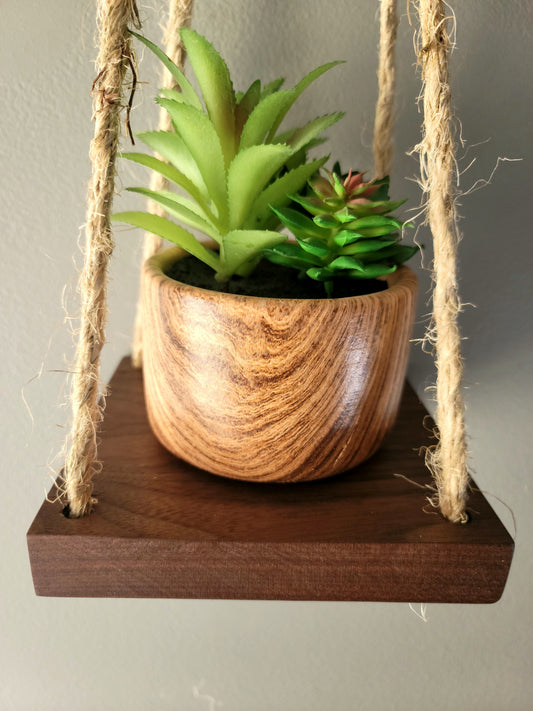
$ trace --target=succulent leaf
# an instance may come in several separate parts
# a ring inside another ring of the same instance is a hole
[[[387,213],[397,209],[407,201],[405,200],[393,202],[389,201],[359,200],[354,202],[350,201],[347,206],[347,212],[346,217],[348,222],[350,217],[363,217],[371,215],[378,215]]]
[[[296,130],[286,142],[292,147],[295,152],[300,149],[306,147],[309,143],[313,139],[342,118],[345,114],[341,112],[316,118],[304,126]]]
[[[285,240],[284,236],[279,233],[265,230],[234,230],[229,232],[222,238],[221,253],[223,257],[224,269],[227,275],[230,276],[249,260],[255,258],[258,252],[262,250],[278,244]]]
[[[361,255],[361,259],[366,262],[382,260],[388,259],[396,261],[398,263],[402,263],[408,260],[418,252],[419,248],[415,246],[395,244],[384,248],[375,254],[370,253]]]
[[[314,222],[304,215],[291,208],[274,208],[272,205],[272,210],[279,218],[284,225],[294,232],[294,234],[299,236],[324,238],[324,231],[314,223]]]
[[[321,260],[310,253],[303,251],[299,245],[291,242],[285,242],[264,251],[270,261],[277,264],[302,270],[306,270],[311,266],[319,266],[322,264]]]
[[[327,156],[303,165],[301,165],[278,178],[263,190],[253,204],[245,226],[250,227],[265,227],[272,218],[273,214],[270,205],[279,208],[284,207],[290,203],[292,194],[302,189],[310,177],[326,162]]]
[[[258,195],[290,155],[290,149],[284,146],[268,145],[257,145],[246,149],[238,153],[229,167],[227,180],[228,190],[229,222],[230,229],[235,229],[246,222],[248,216],[253,203]]]
[[[186,102],[202,111],[202,105],[192,85],[179,68],[159,47],[145,37],[130,30],[131,34],[153,52],[168,70],[180,88],[183,97]]]
[[[253,110],[257,105],[261,97],[261,84],[259,80],[255,80],[244,94],[236,100],[235,117],[235,128],[236,140],[241,134],[244,126]]]
[[[268,83],[262,90],[261,93],[261,99],[265,98],[271,94],[280,90],[285,81],[285,78],[278,78]]]
[[[358,231],[372,229],[387,228],[391,227],[394,229],[401,229],[402,223],[398,220],[392,218],[379,215],[372,215],[357,219],[349,224],[349,228]]]
[[[291,200],[297,203],[306,209],[311,215],[323,217],[326,213],[324,211],[324,202],[319,198],[291,194],[290,196]],[[339,222],[340,219],[337,213],[336,218]],[[350,220],[354,219],[350,215]],[[333,214],[334,209],[330,210]]]
[[[196,188],[201,193],[203,197],[208,198],[208,191],[199,169],[191,153],[180,136],[173,132],[159,131],[153,131],[138,134],[139,139],[146,145],[161,156],[170,164],[185,176]]]
[[[236,152],[235,127],[235,94],[227,65],[215,48],[206,38],[189,28],[184,27],[180,30],[180,35],[201,90],[208,115],[211,120],[220,139],[226,167],[228,167]]]
[[[266,135],[276,118],[291,98],[293,94],[293,90],[283,90],[269,95],[260,101],[253,110],[244,126],[240,141],[240,150],[242,150],[258,144],[263,143]]]
[[[162,190],[156,191],[144,188],[127,188],[128,191],[141,194],[164,207],[168,214],[175,217],[189,226],[201,231],[216,240],[218,239],[218,230],[206,219],[205,215],[199,214],[197,206],[191,201],[184,197],[171,192]]]
[[[217,209],[219,218],[223,224],[227,222],[228,214],[227,199],[226,174],[222,149],[219,137],[212,123],[204,113],[190,106],[165,99],[157,99],[159,103],[169,112],[172,118],[179,127],[179,133],[195,162],[213,202]]]
[[[149,168],[154,171],[160,173],[161,175],[185,190],[189,194],[202,210],[208,220],[215,224],[217,222],[215,217],[212,213],[200,189],[180,171],[172,165],[161,160],[151,155],[139,153],[122,153],[121,157]]]
[[[290,254],[294,267],[303,272],[301,256],[303,252],[311,253],[321,261],[304,271],[310,278],[323,282],[328,297],[333,294],[335,278],[370,279],[390,273],[417,252],[419,248],[399,244],[400,236],[398,232],[404,223],[388,214],[403,202],[392,202],[388,200],[388,178],[368,182],[364,182],[362,173],[351,171],[343,176],[337,163],[335,170],[326,177],[315,175],[308,181],[312,194],[290,194],[292,198],[312,219],[301,211],[285,208],[273,210],[284,225],[290,229],[295,237],[300,253],[293,247]],[[266,258],[281,264],[279,255],[274,256],[269,251]],[[289,257],[284,263],[288,266],[292,263]]]
[[[326,267],[312,267],[305,272],[311,278],[318,281],[328,281],[332,279],[333,275],[332,270]]]
[[[235,93],[227,65],[210,42],[193,30],[184,27],[180,33],[199,87],[198,93],[176,65],[155,45],[139,35],[134,35],[159,58],[172,74],[179,89],[162,89],[156,101],[169,113],[174,131],[148,131],[139,137],[156,153],[157,157],[133,153],[125,154],[126,158],[156,171],[185,191],[189,197],[166,190],[152,191],[146,188],[131,189],[156,201],[181,222],[214,238],[220,245],[220,254],[214,254],[205,249],[190,232],[159,216],[138,212],[120,213],[116,218],[155,233],[181,246],[214,268],[218,279],[227,279],[233,274],[246,275],[257,265],[263,253],[286,241],[286,236],[269,229],[278,226],[281,217],[269,207],[287,211],[291,194],[301,192],[305,185],[325,162],[326,157],[307,163],[306,150],[321,143],[320,133],[339,120],[342,114],[325,115],[274,138],[286,114],[307,86],[339,62],[322,65],[305,76],[292,90],[281,90],[284,79],[276,79],[262,88],[259,80],[254,81],[245,92]],[[305,238],[307,249],[323,252],[323,247],[313,239],[324,238],[325,231],[294,210],[283,215],[286,222],[299,221],[298,239]],[[291,253],[276,256],[299,261],[303,268],[324,267],[322,258],[311,254],[296,244]]]
[[[339,270],[350,269],[354,269],[358,271],[364,271],[365,268],[362,262],[350,256],[339,256],[334,259],[329,265],[330,269]]]
[[[272,141],[279,127],[292,105],[308,86],[330,69],[344,62],[334,61],[320,66],[308,73],[293,89],[294,95],[293,99],[280,113],[272,126],[268,136],[268,142]]]
[[[297,236],[296,235],[297,242],[301,249],[306,252],[320,258],[326,257],[329,255],[330,251],[326,243],[322,240],[315,238],[311,238],[303,239]]]
[[[182,103],[189,103],[182,92],[178,90],[170,88],[160,88],[159,93],[160,97],[168,99]],[[195,107],[203,110],[201,103],[199,101],[199,105]]]
[[[356,279],[372,279],[387,275],[396,271],[398,265],[396,264],[391,265],[384,262],[378,262],[365,265],[364,271],[355,270],[348,272],[347,276]]]
[[[329,229],[339,229],[339,223],[335,216],[335,215],[327,213],[317,215],[313,218],[313,222],[322,228]]]
[[[207,249],[190,233],[173,222],[157,215],[143,212],[129,211],[114,214],[111,219],[116,222],[123,222],[142,229],[148,232],[159,236],[181,247],[185,250],[205,263],[217,272],[220,267],[219,259],[215,252]]]
[[[336,194],[340,199],[344,199],[347,194],[347,190],[336,173],[332,173],[333,182],[333,186]]]
[[[352,244],[349,244],[341,249],[340,252],[343,255],[363,255],[375,252],[379,252],[379,257],[380,259],[384,257],[383,250],[387,247],[396,243],[396,240],[368,239],[354,241]]]

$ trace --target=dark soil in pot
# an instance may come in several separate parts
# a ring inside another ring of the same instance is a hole
[[[186,257],[174,263],[166,272],[167,276],[180,282],[206,289],[240,295],[273,298],[306,299],[321,299],[326,297],[324,285],[307,277],[300,279],[296,270],[271,263],[264,259],[255,270],[252,276],[246,278],[235,276],[227,283],[223,285],[216,281],[212,269],[194,257]],[[335,279],[333,298],[339,298],[364,295],[384,290],[387,286],[385,282],[377,279],[369,280]]]

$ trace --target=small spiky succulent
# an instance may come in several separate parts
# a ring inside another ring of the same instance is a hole
[[[218,251],[207,249],[192,233],[172,220],[150,213],[133,211],[118,213],[112,218],[156,234],[178,245],[213,268],[217,281],[224,283],[234,274],[248,275],[262,257],[262,249],[285,241],[286,237],[278,232],[279,221],[268,205],[280,208],[290,203],[288,194],[301,190],[309,178],[325,163],[327,157],[307,162],[306,151],[321,142],[320,134],[343,116],[342,112],[319,117],[298,128],[282,132],[278,131],[289,109],[311,83],[340,62],[322,65],[308,74],[291,89],[282,89],[283,79],[278,79],[263,87],[258,79],[244,92],[235,92],[227,65],[212,45],[194,30],[183,27],[180,33],[199,87],[198,93],[176,65],[152,42],[134,33],[163,63],[172,74],[181,91],[162,89],[157,101],[171,116],[173,131],[152,131],[139,134],[139,138],[161,158],[139,153],[124,153],[123,157],[159,172],[179,189],[154,191],[143,188],[129,188],[161,204],[170,216],[216,240]]]
[[[364,173],[350,171],[347,175],[341,175],[340,165],[336,164],[333,171],[326,177],[319,175],[309,181],[310,191],[304,195],[295,194],[290,196],[299,208],[270,206],[282,223],[294,236],[297,242],[288,242],[265,249],[264,254],[271,262],[298,269],[301,274],[323,283],[328,296],[333,296],[335,279],[343,278],[356,279],[372,279],[391,273],[418,251],[418,247],[400,244],[403,222],[389,214],[406,201],[393,202],[388,197],[389,177],[364,182]]]

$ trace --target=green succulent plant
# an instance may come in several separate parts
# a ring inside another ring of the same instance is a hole
[[[299,191],[328,158],[307,161],[306,151],[321,142],[320,134],[342,117],[342,112],[319,117],[298,128],[279,133],[278,129],[292,105],[311,83],[340,62],[325,63],[309,73],[291,89],[281,89],[284,79],[278,79],[264,86],[256,79],[245,92],[235,93],[227,65],[212,45],[194,30],[183,28],[180,34],[199,87],[198,93],[177,66],[153,43],[140,35],[132,33],[158,57],[172,74],[181,91],[164,89],[156,100],[171,116],[173,131],[152,131],[139,134],[139,138],[162,158],[135,152],[123,153],[123,157],[160,173],[187,195],[172,191],[153,191],[143,187],[128,188],[161,204],[169,216],[218,242],[218,251],[209,250],[191,232],[167,218],[145,212],[134,211],[117,213],[112,219],[144,229],[176,244],[213,268],[217,281],[226,282],[233,274],[248,275],[262,258],[262,250],[285,241],[286,237],[278,232],[279,220],[269,207],[281,208],[290,203],[289,194]]]
[[[295,194],[291,196],[297,208],[271,205],[271,209],[294,236],[296,241],[272,245],[264,250],[265,255],[271,262],[298,269],[301,274],[323,283],[328,297],[333,295],[335,279],[343,278],[358,279],[371,279],[391,273],[418,251],[418,247],[399,244],[404,223],[389,214],[406,201],[391,202],[388,195],[389,177],[364,183],[364,173],[350,171],[347,175],[341,175],[340,165],[336,164],[333,171],[329,173],[327,178],[320,175],[309,180],[310,191],[303,195]]]

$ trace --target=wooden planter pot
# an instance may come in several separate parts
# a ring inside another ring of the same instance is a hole
[[[170,248],[147,261],[143,274],[143,368],[146,405],[151,426],[159,441],[172,453],[202,469],[228,477],[254,481],[291,482],[323,478],[350,469],[375,453],[396,417],[404,381],[416,299],[416,276],[405,266],[387,278],[389,288],[373,294],[349,298],[308,300],[261,298],[222,294],[179,283],[163,273],[180,256],[180,250]]]

